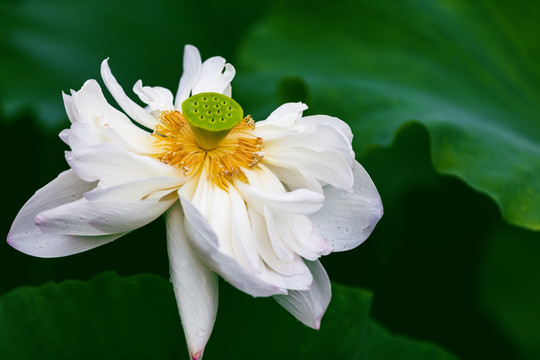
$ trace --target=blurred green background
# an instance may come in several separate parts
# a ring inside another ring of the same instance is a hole
[[[68,167],[62,155],[66,148],[56,134],[68,125],[60,93],[80,88],[86,79],[99,77],[99,62],[109,56],[112,71],[127,92],[137,80],[175,90],[180,76],[183,46],[191,43],[200,49],[203,59],[220,54],[237,67],[232,96],[256,119],[263,119],[283,101],[305,101],[310,107],[306,114],[323,113],[340,117],[352,127],[357,158],[365,166],[380,191],[386,212],[370,239],[353,251],[333,254],[321,259],[334,283],[350,286],[337,288],[320,335],[302,326],[270,300],[249,298],[223,283],[216,328],[208,347],[206,358],[329,358],[327,353],[310,350],[321,346],[321,339],[336,346],[336,354],[349,359],[443,359],[450,353],[461,359],[540,359],[540,158],[540,6],[537,1],[406,0],[394,2],[340,0],[335,2],[299,1],[131,1],[3,0],[0,4],[0,124],[2,128],[3,198],[2,230],[6,236],[16,214],[30,196]],[[0,249],[0,353],[7,359],[32,358],[32,353],[17,352],[21,347],[40,346],[44,358],[86,358],[81,349],[100,338],[93,350],[103,358],[161,358],[188,357],[168,280],[168,264],[164,224],[161,219],[106,246],[74,256],[57,259],[37,259],[19,253],[4,242]],[[82,306],[65,319],[56,314],[66,307],[57,299]],[[27,288],[68,279],[86,281],[31,289]],[[121,278],[110,273],[86,283],[99,273],[115,271]],[[71,345],[52,342],[67,336]],[[79,316],[83,328],[71,331]],[[107,300],[108,310],[95,303]],[[132,314],[141,321],[125,322]],[[324,332],[325,323],[337,331]]]

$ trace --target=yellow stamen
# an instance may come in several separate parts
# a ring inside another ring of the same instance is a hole
[[[242,170],[254,168],[262,161],[263,140],[252,133],[256,123],[248,115],[239,124],[234,127],[226,137],[219,142],[218,146],[210,150],[203,149],[197,142],[185,117],[178,111],[163,111],[160,115],[160,121],[153,134],[155,138],[154,146],[163,150],[155,156],[162,162],[182,169],[186,176],[194,176],[200,174],[204,167],[208,177],[219,187],[226,190],[230,182],[235,179],[239,179],[245,182],[248,182]]]

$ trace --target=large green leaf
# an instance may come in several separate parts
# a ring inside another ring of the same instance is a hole
[[[88,358],[111,359],[170,359],[187,357],[171,285],[162,278],[152,275],[141,275],[122,278],[110,272],[102,274],[88,282],[68,281],[58,284],[48,284],[38,288],[20,288],[0,298],[0,359],[33,359],[39,354],[39,359],[84,359]],[[270,299],[254,299],[225,285],[216,327],[204,356],[209,359],[287,359],[291,358],[322,359],[336,358],[351,359],[415,359],[455,359],[452,355],[432,345],[393,335],[369,318],[371,295],[367,291],[335,285],[332,303],[323,321],[322,329],[318,332],[303,326]]]
[[[522,230],[500,226],[492,233],[490,245],[484,259],[481,275],[479,279],[479,291],[481,303],[499,328],[513,344],[520,354],[522,359],[531,360],[540,359],[540,263],[538,259],[540,252],[540,244],[536,235]]]
[[[275,5],[270,15],[249,34],[242,49],[240,59],[244,69],[252,71],[252,77],[243,77],[240,87],[249,99],[261,94],[266,97],[252,102],[265,110],[277,105],[281,96],[271,96],[271,88],[294,88],[298,99],[307,98],[314,112],[336,115],[350,123],[356,136],[355,145],[357,152],[363,153],[372,146],[390,144],[397,130],[406,123],[416,121],[426,125],[431,138],[432,158],[438,171],[460,177],[474,188],[491,196],[499,205],[505,218],[512,223],[532,229],[540,229],[540,52],[540,44],[537,40],[540,29],[537,1],[454,1],[408,0],[398,2],[342,0],[332,2],[284,1]]]

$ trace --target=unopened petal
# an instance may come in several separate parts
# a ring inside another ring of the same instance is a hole
[[[309,216],[322,236],[331,243],[334,251],[344,251],[349,250],[359,245],[368,238],[377,223],[383,214],[383,208],[381,200],[376,188],[368,174],[360,164],[356,162],[353,167],[354,179],[354,185],[352,193],[330,186],[325,187],[324,192],[326,198],[324,206],[321,210]]]
[[[8,243],[21,252],[38,257],[61,257],[85,251],[112,241],[125,234],[123,233],[114,234],[103,236],[76,236],[51,234],[43,233],[34,223],[37,214],[77,200],[83,197],[84,193],[93,189],[97,183],[86,182],[77,177],[71,169],[62,173],[54,180],[39,190],[22,208],[15,219],[8,235]]]
[[[201,359],[206,344],[211,334],[216,316],[218,304],[218,285],[217,276],[198,258],[189,241],[184,226],[184,214],[178,201],[167,213],[166,219],[167,225],[167,239],[171,278],[190,355],[192,359]]]
[[[310,290],[292,290],[286,295],[280,295],[274,296],[275,300],[300,321],[311,328],[319,329],[321,320],[327,308],[331,298],[331,285],[327,274],[319,261],[312,262],[306,261],[306,265],[310,270],[313,276],[313,282]]]

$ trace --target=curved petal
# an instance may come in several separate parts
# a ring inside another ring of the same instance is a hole
[[[173,96],[169,89],[157,86],[155,87],[143,86],[141,80],[138,80],[134,86],[133,91],[139,96],[140,100],[147,104],[152,111],[174,110],[173,100]]]
[[[230,64],[226,64],[225,59],[221,57],[218,56],[207,59],[201,66],[199,76],[193,86],[192,95],[203,92],[208,92],[225,93],[230,85],[231,82],[235,75],[235,68]]]
[[[170,265],[170,273],[176,299],[191,359],[201,359],[206,344],[211,334],[216,316],[218,304],[218,280],[216,274],[211,271],[196,255],[187,236],[184,226],[184,215],[179,201],[170,208],[166,215],[168,252]]]
[[[185,178],[157,176],[153,177],[140,179],[118,185],[105,189],[97,188],[89,192],[85,193],[84,198],[90,201],[110,201],[127,202],[148,199],[160,199],[175,191],[188,180]]]
[[[282,105],[272,112],[266,120],[261,121],[257,122],[257,127],[271,126],[275,126],[280,128],[284,128],[293,125],[295,121],[302,117],[303,111],[309,107],[306,104],[299,102],[297,103],[287,103]]]
[[[143,154],[154,152],[153,146],[154,140],[151,134],[141,129],[131,122],[127,116],[110,105],[105,98],[98,83],[94,80],[88,80],[78,92],[73,91],[71,96],[64,95],[64,99],[66,103],[66,108],[73,122],[68,140],[70,146],[74,151],[83,147],[112,141],[121,143],[126,147]],[[89,125],[95,126],[87,135],[84,131],[88,131]],[[87,124],[83,128],[81,124]]]
[[[347,190],[351,189],[353,185],[354,179],[350,163],[338,153],[329,151],[321,152],[314,152],[307,148],[295,147],[297,148],[275,148],[266,152],[264,159],[270,166],[293,169],[297,169],[300,173],[305,174],[307,178],[316,178],[324,185],[329,184],[336,187]]]
[[[118,104],[131,118],[149,129],[154,130],[159,121],[155,118],[143,108],[137,104],[127,96],[122,88],[115,79],[108,65],[108,59],[106,59],[102,62],[101,69],[101,74],[104,82],[107,88]]]
[[[264,146],[265,155],[271,155],[274,150],[281,150],[285,152],[292,152],[299,148],[309,149],[316,157],[318,153],[325,152],[330,152],[335,153],[343,158],[347,161],[350,167],[354,160],[354,153],[349,138],[339,129],[332,124],[325,123],[314,119],[322,120],[318,117],[312,117],[310,118],[302,118],[296,121],[294,125],[286,129],[273,126],[255,127],[254,134],[264,139]]]
[[[267,283],[248,271],[235,259],[221,252],[220,250],[217,236],[204,217],[190,201],[180,197],[180,199],[185,216],[185,228],[192,245],[197,254],[210,268],[218,273],[227,281],[239,289],[253,296],[268,296],[278,294],[286,294],[287,290],[272,284]]]
[[[202,62],[200,54],[197,48],[191,45],[186,45],[184,49],[183,70],[176,96],[174,105],[176,109],[181,110],[182,103],[189,97],[195,83],[198,78]]]
[[[323,267],[319,261],[312,262],[306,261],[306,264],[313,276],[313,282],[310,290],[292,290],[286,295],[277,295],[273,298],[296,318],[307,326],[319,330],[321,319],[327,308],[331,298],[331,285],[327,274]]]
[[[352,193],[330,186],[324,187],[324,192],[326,199],[322,209],[310,217],[316,227],[323,237],[329,241],[333,247],[333,251],[344,251],[349,250],[359,245],[366,240],[383,214],[383,208],[381,200],[376,188],[369,176],[362,166],[356,161],[353,167],[354,179],[354,185]]]
[[[158,176],[175,177],[183,178],[184,176],[181,170],[176,168],[162,163],[158,160],[150,157],[136,154],[128,151],[124,148],[117,144],[112,143],[108,143],[82,149],[78,151],[66,152],[66,160],[79,177],[87,181],[100,180],[100,187],[105,188],[133,181],[139,179]]]
[[[85,198],[39,213],[35,218],[35,223],[44,233],[91,236],[106,235],[131,231],[150,223],[162,214],[177,200],[176,196],[160,199],[147,199],[135,201],[107,201],[103,200],[89,201]]]
[[[306,116],[301,119],[301,123],[304,122],[312,126],[322,124],[331,126],[343,134],[343,136],[347,139],[348,143],[351,143],[353,138],[353,134],[348,124],[338,118],[326,115],[314,115],[310,116]]]
[[[85,192],[92,190],[97,184],[83,181],[75,175],[74,171],[69,170],[62,173],[54,180],[36,192],[19,212],[14,221],[8,235],[8,243],[21,252],[38,257],[60,257],[82,252],[107,243],[120,237],[126,233],[113,234],[105,236],[78,236],[47,234],[42,232],[33,222],[38,213],[81,199]]]
[[[260,168],[263,171],[256,171],[246,170],[244,172],[249,181],[249,185],[241,181],[235,181],[236,188],[241,192],[242,196],[250,206],[252,206],[261,213],[264,213],[264,205],[274,211],[278,211],[286,213],[299,214],[307,215],[316,212],[323,206],[324,196],[320,193],[304,189],[299,189],[286,192],[278,178],[265,167],[261,165]]]

